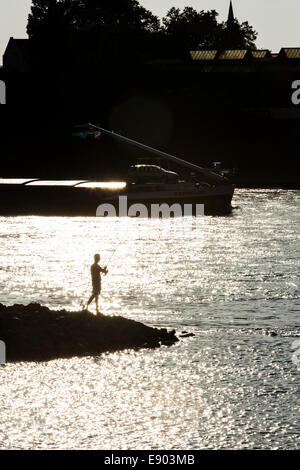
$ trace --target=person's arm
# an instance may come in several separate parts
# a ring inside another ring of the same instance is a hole
[[[103,268],[100,267],[100,272],[104,273],[106,275],[108,272],[107,266],[106,266]]]

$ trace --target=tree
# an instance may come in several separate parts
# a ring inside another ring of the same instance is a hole
[[[222,26],[223,31],[221,37],[221,44],[223,49],[256,49],[255,41],[256,41],[258,35],[256,31],[250,26],[248,22],[239,23],[236,19],[232,24],[228,25],[224,22]]]
[[[181,12],[179,8],[172,7],[163,20],[164,30],[166,35],[169,39],[172,46],[177,52],[186,53],[192,49],[209,49],[215,47],[216,42],[221,28],[217,21],[218,13],[214,10],[208,11],[206,12],[202,10],[198,13],[193,7],[185,7]]]
[[[31,13],[28,18],[27,32],[30,38],[38,43],[47,44],[47,49],[59,52],[71,43],[70,54],[74,39],[76,41],[77,35],[89,49],[98,52],[99,40],[109,49],[112,43],[115,53],[122,52],[118,55],[123,55],[126,46],[135,45],[138,50],[139,41],[160,30],[160,20],[148,10],[141,6],[137,0],[32,0]]]
[[[101,106],[105,108],[105,100],[109,100],[109,93],[114,94],[126,80],[125,74],[126,68],[121,64],[137,63],[144,58],[147,48],[151,47],[151,37],[159,31],[160,23],[157,17],[143,7],[135,0],[32,0],[31,12],[28,19],[27,31],[30,39],[32,51],[33,77],[36,89],[40,89],[39,93],[47,98],[47,104],[60,102],[60,108],[71,109],[73,103],[79,103],[83,107],[88,103],[95,102],[95,91],[101,89],[106,91],[101,93]],[[42,90],[48,90],[43,95]],[[123,75],[119,74],[122,69]]]
[[[254,48],[257,34],[247,22],[241,23],[232,19],[231,24],[218,22],[218,14],[215,10],[203,11],[198,11],[191,7],[185,7],[182,11],[178,8],[171,8],[161,23],[158,18],[145,8],[136,0],[32,0],[32,6],[28,21],[27,32],[38,51],[37,56],[44,58],[63,67],[66,60],[76,63],[93,65],[106,61],[126,61],[137,62],[141,59],[149,57],[170,56],[186,56],[190,50],[197,49]]]
[[[257,34],[247,22],[241,24],[236,20],[229,26],[225,23],[217,23],[218,14],[215,10],[205,11],[198,11],[191,7],[185,7],[182,11],[178,8],[172,7],[163,20],[163,26],[165,34],[169,41],[173,54],[182,55],[188,54],[189,50],[198,49],[223,49],[230,48],[234,49],[245,48],[255,48],[254,42],[257,38]]]
[[[114,27],[124,29],[134,29],[137,31],[147,31],[149,32],[158,31],[160,23],[157,17],[153,15],[150,11],[141,6],[137,0],[73,0],[73,22],[78,26],[95,25],[104,27],[110,25],[114,25]],[[76,9],[74,7],[76,3]]]

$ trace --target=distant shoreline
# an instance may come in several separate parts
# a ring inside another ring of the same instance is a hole
[[[260,170],[241,170],[231,179],[236,188],[245,189],[272,189],[295,190],[300,190],[300,183],[298,177],[298,172],[296,168],[295,168],[288,171],[284,170],[282,172],[269,170],[260,171]]]

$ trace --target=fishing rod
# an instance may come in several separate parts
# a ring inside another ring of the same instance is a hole
[[[106,265],[105,266],[107,269],[113,257],[117,251],[120,245],[118,244],[116,248],[114,250],[110,256]]]
[[[120,246],[120,227],[119,230],[116,230],[116,236],[115,245],[116,245],[113,251],[110,255],[108,260],[105,266],[108,267],[110,263]]]

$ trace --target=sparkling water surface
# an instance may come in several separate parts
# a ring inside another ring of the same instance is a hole
[[[290,449],[299,448],[299,412],[300,366],[292,359],[294,342],[300,335],[299,255],[300,221],[299,214],[300,192],[279,190],[236,190],[233,202],[235,208],[231,216],[163,220],[94,218],[0,217],[0,302],[6,304],[38,302],[52,308],[78,310],[91,291],[89,269],[94,253],[101,252],[101,265],[108,264],[109,273],[103,280],[101,311],[108,315],[121,315],[154,326],[165,327],[194,333],[195,337],[183,338],[174,346],[155,350],[129,351],[99,356],[37,363],[14,363],[0,368],[0,448],[5,449]]]

